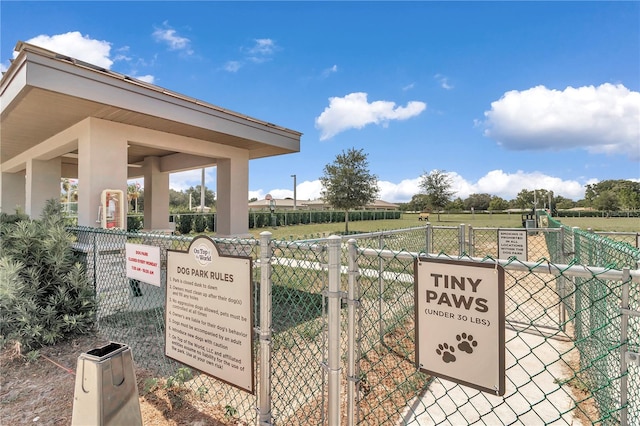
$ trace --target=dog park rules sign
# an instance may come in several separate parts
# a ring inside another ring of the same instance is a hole
[[[217,246],[209,237],[200,236],[192,241],[187,252],[167,250],[167,275],[165,333],[165,355],[246,391],[254,393],[252,318],[252,286],[251,257],[220,256]]]
[[[505,395],[505,327],[504,290],[504,270],[501,266],[475,262],[420,258],[415,261],[415,274],[416,362],[419,369],[426,373],[496,395]]]

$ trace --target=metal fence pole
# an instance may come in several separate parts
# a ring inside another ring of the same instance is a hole
[[[384,260],[381,256],[378,259],[378,312],[379,338],[382,344],[384,336],[383,323],[383,316],[384,302],[383,298],[384,288],[384,282],[383,278],[384,270]],[[380,235],[379,238],[378,247],[380,250],[384,249],[384,244],[383,235]]]
[[[335,235],[328,237],[328,290],[327,294],[328,302],[328,408],[328,424],[331,426],[339,426],[341,418],[340,415],[340,376],[341,372],[340,363],[340,326],[341,320],[340,303],[341,299],[340,284],[340,255],[341,237]]]
[[[458,236],[459,244],[459,255],[462,256],[465,252],[465,224],[460,224],[459,227],[459,232]]]
[[[356,240],[351,238],[348,242],[348,321],[347,348],[348,352],[347,367],[347,425],[352,426],[356,424],[356,418],[355,414],[356,408],[356,395],[358,382],[359,378],[357,373],[356,360],[356,309],[358,306],[360,295],[356,288],[358,270],[356,258],[357,254]]]
[[[621,312],[620,359],[620,372],[621,376],[620,393],[620,405],[621,409],[620,416],[621,425],[626,426],[628,423],[628,369],[626,357],[626,353],[628,349],[628,328],[629,316],[628,312],[629,308],[629,283],[631,279],[629,268],[624,268],[623,271],[620,308]]]
[[[475,239],[474,230],[472,226],[473,225],[469,225],[469,256],[473,257],[475,252]]]
[[[566,279],[563,275],[557,276],[557,289],[560,296],[561,303],[559,303],[559,322],[561,325],[561,330],[566,332],[567,303],[568,304],[567,298]],[[565,235],[564,228],[560,227],[559,230],[559,234],[556,234],[556,239],[558,242],[556,245],[556,251],[558,258],[554,261],[564,264],[566,263],[565,259],[564,240]],[[549,232],[548,228],[546,232]]]
[[[425,253],[428,254],[432,252],[432,237],[433,239],[432,231],[432,227],[430,223],[427,223],[426,228],[426,242]]]
[[[271,304],[272,300],[271,271],[271,248],[270,244],[272,233],[265,231],[260,234],[260,265],[261,269],[260,288],[260,320],[259,329],[260,351],[259,396],[259,425],[272,425],[271,412],[271,360],[272,308]]]
[[[581,285],[582,281],[580,277],[572,277],[574,293],[574,341],[577,341],[582,338],[582,325],[583,321],[582,316],[584,315],[582,312],[582,296],[583,290]],[[577,237],[577,233],[578,227],[573,227],[571,236],[572,242],[572,247],[574,259],[581,265],[579,240]]]

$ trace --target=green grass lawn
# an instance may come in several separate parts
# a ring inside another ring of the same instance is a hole
[[[461,224],[470,225],[476,228],[484,227],[493,228],[522,228],[521,215],[517,213],[508,214],[504,213],[494,214],[485,213],[467,214],[454,214],[442,213],[438,221],[438,214],[432,214],[429,219],[432,226],[457,226]],[[259,238],[260,233],[265,231],[272,232],[272,239],[295,239],[325,237],[334,234],[344,232],[345,223],[326,223],[324,224],[314,224],[287,226],[280,226],[276,228],[268,227],[248,230],[254,237]],[[586,230],[590,228],[595,231],[640,232],[640,219],[636,218],[559,218],[560,222],[571,227],[575,226]],[[349,231],[361,233],[374,232],[385,230],[402,229],[413,227],[424,226],[426,222],[418,221],[418,214],[406,213],[399,219],[368,221],[349,221]]]

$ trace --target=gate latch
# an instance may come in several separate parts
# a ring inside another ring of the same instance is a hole
[[[640,368],[640,353],[631,352],[627,351],[625,354],[625,358],[628,364],[629,363],[633,363],[639,366]]]

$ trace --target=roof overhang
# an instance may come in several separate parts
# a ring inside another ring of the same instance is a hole
[[[19,41],[16,47],[18,54],[0,81],[0,161],[5,162],[88,117],[93,117],[248,150],[249,159],[299,152],[301,133],[212,105],[45,49]],[[179,148],[174,151],[160,150],[148,146],[130,150],[128,162],[132,164],[138,163],[147,155],[167,156],[179,153]]]

